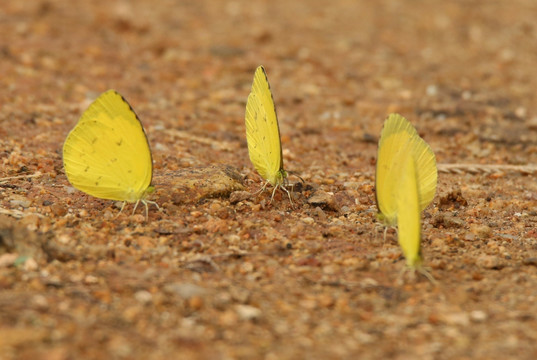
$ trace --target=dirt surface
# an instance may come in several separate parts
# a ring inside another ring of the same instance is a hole
[[[0,359],[510,359],[537,358],[537,184],[530,168],[537,162],[537,5],[534,0],[494,1],[353,1],[78,1],[0,1],[0,315]],[[148,222],[142,209],[131,215],[132,204],[118,216],[120,204],[93,198],[70,187],[63,170],[60,146],[90,101],[111,87],[129,99],[144,125],[153,153],[156,191],[151,197],[161,208],[150,207]],[[405,264],[392,229],[385,240],[375,216],[374,173],[377,140],[386,115],[397,111],[409,119],[433,149],[439,164],[514,165],[488,172],[480,165],[440,172],[436,198],[423,215],[423,253],[436,285],[422,277],[400,276]],[[297,171],[306,183],[294,189],[294,209],[283,191],[270,204],[270,192],[250,197],[262,184],[248,158],[244,124],[245,103],[256,66],[265,65],[278,109],[286,169]],[[516,170],[522,165],[530,167],[529,173]]]

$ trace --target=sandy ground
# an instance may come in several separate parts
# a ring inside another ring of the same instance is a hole
[[[353,1],[91,1],[48,0],[0,2],[0,359],[459,359],[533,359],[537,357],[537,186],[533,176],[537,162],[537,52],[536,3],[532,0],[498,1]],[[93,198],[71,188],[64,173],[61,155],[62,142],[92,100],[111,87],[125,96],[140,116],[153,151],[155,192],[152,197],[162,211],[150,206],[148,222],[141,209],[133,216],[129,207],[116,217],[122,204]],[[435,152],[440,170],[437,197],[423,215],[423,253],[436,285],[422,277],[400,276],[405,264],[392,229],[385,240],[375,216],[374,173],[377,141],[384,119],[392,111],[408,117]],[[262,63],[267,70],[278,111],[286,169],[297,171],[306,182],[294,191],[295,206],[279,191],[271,204],[269,192],[250,197],[262,184],[248,159],[243,114],[255,68]]]

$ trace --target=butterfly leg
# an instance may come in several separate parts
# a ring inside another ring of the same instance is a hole
[[[137,201],[136,201],[132,214],[133,216],[135,212],[139,203],[140,203],[140,200],[139,200]]]
[[[430,273],[426,268],[419,266],[415,268],[407,266],[405,266],[401,269],[397,282],[399,284],[403,284],[404,282],[404,275],[407,273],[411,273],[412,275],[411,281],[415,281],[417,280],[416,276],[416,272],[426,277],[433,285],[437,285],[437,283],[433,276]]]
[[[147,200],[143,200],[144,203],[151,204],[155,206],[159,211],[161,210],[159,206],[156,202]]]
[[[160,208],[156,202],[147,200],[142,200],[142,202],[145,206],[146,214],[146,220],[148,220],[148,204],[151,204],[156,206],[159,211],[160,211]]]
[[[425,267],[421,267],[421,266],[417,268],[417,271],[428,279],[432,284],[436,285],[437,283],[433,276],[432,275],[429,271],[429,269]]]
[[[120,210],[116,216],[116,218],[121,214],[126,204],[126,201],[124,201],[122,205]]]
[[[272,193],[270,203],[272,203],[275,193],[279,185],[275,185],[273,190]]]
[[[146,201],[143,201],[143,203],[145,207],[145,216],[147,222],[148,219],[148,214],[149,210],[148,209],[148,205]]]
[[[384,236],[383,243],[385,246],[387,236],[387,232],[389,228],[391,228],[391,226],[384,226]],[[396,234],[396,238],[398,238],[398,231],[397,227],[392,227],[393,228],[394,228]]]
[[[289,198],[291,206],[293,207],[294,204],[293,203],[291,193],[285,186],[281,186],[281,190],[282,188],[287,194]]]
[[[266,189],[266,187],[269,183],[267,180],[264,184],[259,190],[252,194],[252,195],[256,195],[260,193]]]

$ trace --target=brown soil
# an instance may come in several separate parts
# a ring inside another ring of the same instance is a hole
[[[537,185],[531,173],[517,170],[519,165],[537,164],[537,50],[536,5],[534,0],[496,1],[360,1],[348,0],[274,1],[1,1],[0,8],[0,163],[0,184],[0,359],[369,359],[533,359],[537,357]],[[152,148],[156,191],[152,198],[162,210],[150,207],[148,222],[140,209],[134,216],[128,208],[117,217],[118,204],[73,191],[63,172],[60,146],[89,102],[108,88],[115,88],[127,98],[142,120]],[[447,169],[440,173],[437,196],[423,216],[423,247],[425,262],[438,284],[421,277],[400,276],[405,264],[392,230],[385,241],[375,217],[374,172],[376,145],[384,119],[392,111],[406,116],[435,151],[439,164],[516,165],[491,172]],[[306,183],[295,190],[293,209],[285,193],[278,192],[272,204],[268,192],[249,198],[262,184],[247,157],[244,123],[245,104],[255,68],[261,63],[266,68],[278,109],[286,169],[297,171]]]

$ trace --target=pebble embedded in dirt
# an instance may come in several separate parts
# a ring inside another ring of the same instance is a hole
[[[505,266],[501,259],[499,257],[491,255],[481,255],[476,259],[476,264],[481,267],[488,269],[495,269],[497,270],[502,268]]]

